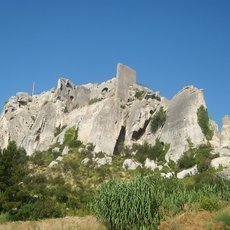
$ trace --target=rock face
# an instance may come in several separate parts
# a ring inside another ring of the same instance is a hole
[[[202,132],[197,120],[197,110],[202,105],[206,107],[204,97],[202,91],[192,86],[186,87],[181,91],[171,100],[161,97],[160,94],[136,83],[136,72],[132,69],[122,64],[118,64],[116,77],[100,84],[89,84],[78,86],[74,85],[70,80],[63,78],[59,79],[57,87],[39,95],[30,95],[26,93],[19,93],[15,96],[10,98],[6,104],[0,118],[0,147],[5,148],[10,140],[14,140],[18,146],[24,147],[29,155],[37,151],[47,150],[51,144],[58,142],[63,142],[65,131],[73,127],[78,127],[78,137],[84,144],[91,143],[95,146],[94,152],[104,152],[108,155],[119,154],[119,146],[124,143],[126,145],[131,146],[135,143],[143,144],[146,141],[151,144],[155,143],[156,138],[159,138],[163,145],[170,144],[170,148],[166,156],[167,160],[171,159],[177,161],[188,148],[188,139],[196,146],[207,143],[206,139]],[[221,153],[221,156],[229,156],[230,140],[230,118],[226,116],[223,120],[223,127],[220,135],[217,126],[214,121],[210,123],[214,131],[214,136],[211,142],[216,152]],[[151,121],[162,106],[166,112],[167,116],[165,124],[154,133],[151,132]],[[152,168],[156,167],[155,163],[148,161],[146,167]],[[68,154],[69,149],[66,147],[63,151],[62,155]],[[57,128],[61,128],[61,133],[54,135]],[[133,162],[125,162],[130,166]],[[55,166],[55,162],[50,167]]]
[[[222,147],[226,147],[230,148],[230,118],[229,116],[225,116],[222,120],[223,125],[221,133],[221,137],[220,142],[221,140],[221,145]]]
[[[197,121],[197,111],[200,106],[203,105],[205,106],[205,103],[202,91],[192,86],[185,87],[185,88],[175,96],[169,104],[167,111],[167,119],[165,124],[162,130],[161,136],[161,140],[167,143],[170,143],[170,149],[167,155],[167,157],[175,161],[181,157],[182,153],[186,151],[188,147],[186,144],[189,138],[193,144],[198,145],[206,143],[207,141],[201,130],[201,129]]]

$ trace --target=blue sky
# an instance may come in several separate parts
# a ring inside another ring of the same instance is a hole
[[[136,70],[138,81],[154,90],[160,91],[162,95],[170,99],[184,86],[191,84],[203,89],[211,118],[221,123],[221,118],[230,111],[230,0],[224,0],[76,0],[0,0],[0,77],[1,81],[0,98],[0,108],[9,97],[19,91],[31,92],[32,82],[36,82],[36,93],[55,87],[60,76],[69,77],[74,83],[79,84],[91,82],[101,82],[115,76],[117,63],[121,62],[130,66]]]

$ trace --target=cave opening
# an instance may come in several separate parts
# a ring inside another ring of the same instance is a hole
[[[121,152],[124,146],[125,137],[126,133],[126,127],[124,126],[122,126],[118,137],[115,145],[113,155],[119,155]]]

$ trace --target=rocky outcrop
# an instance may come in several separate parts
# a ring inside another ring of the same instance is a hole
[[[183,153],[187,150],[188,146],[187,142],[188,138],[195,146],[202,144],[205,144],[207,141],[205,137],[202,132],[197,120],[197,111],[200,106],[205,106],[205,102],[204,97],[202,91],[192,86],[186,87],[173,98],[170,102],[167,109],[167,119],[160,136],[162,141],[166,143],[170,143],[170,149],[167,155],[167,158],[176,161],[180,158]]]
[[[10,140],[16,141],[17,145],[25,148],[29,156],[36,151],[41,151],[46,150],[53,144],[57,142],[63,143],[65,132],[70,128],[74,127],[78,128],[78,137],[84,144],[91,143],[95,146],[94,153],[103,152],[107,154],[107,159],[98,159],[98,164],[110,163],[111,158],[109,155],[119,154],[119,147],[124,144],[131,147],[134,143],[142,144],[145,142],[154,145],[156,138],[160,139],[162,145],[170,144],[170,148],[166,156],[167,160],[171,159],[176,162],[188,148],[188,140],[196,146],[207,143],[207,139],[203,134],[198,122],[197,115],[197,111],[200,106],[206,107],[203,92],[193,86],[186,87],[175,96],[172,100],[168,100],[160,95],[159,92],[154,92],[148,88],[136,83],[136,72],[132,69],[122,64],[118,64],[117,71],[117,76],[108,81],[98,84],[91,83],[79,86],[74,85],[71,81],[65,78],[58,79],[57,87],[39,95],[30,95],[26,93],[19,93],[15,96],[10,98],[6,104],[0,117],[0,147],[5,148]],[[230,141],[230,118],[226,116],[223,120],[223,127],[220,135],[217,124],[213,121],[209,121],[214,133],[212,140],[210,142],[214,149],[213,154],[217,153],[222,157],[229,157]],[[151,120],[162,107],[166,113],[166,121],[154,132],[151,131]],[[141,165],[129,158],[124,167],[134,168]],[[153,170],[160,167],[148,159],[144,166]],[[69,148],[65,147],[61,155],[68,154]],[[59,160],[55,160],[49,167],[55,167]],[[57,128],[62,131],[54,135]]]
[[[221,144],[222,147],[226,147],[230,148],[230,118],[229,116],[225,116],[222,120],[223,125],[222,128],[220,140]]]

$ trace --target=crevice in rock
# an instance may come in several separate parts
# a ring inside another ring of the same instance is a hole
[[[126,127],[124,126],[122,126],[118,137],[115,145],[113,155],[119,155],[122,147],[124,144],[126,132]]]
[[[144,134],[146,130],[146,129],[149,124],[151,120],[151,118],[147,120],[146,120],[144,124],[143,128],[141,128],[137,131],[134,131],[132,135],[132,140],[135,141],[139,140]]]

